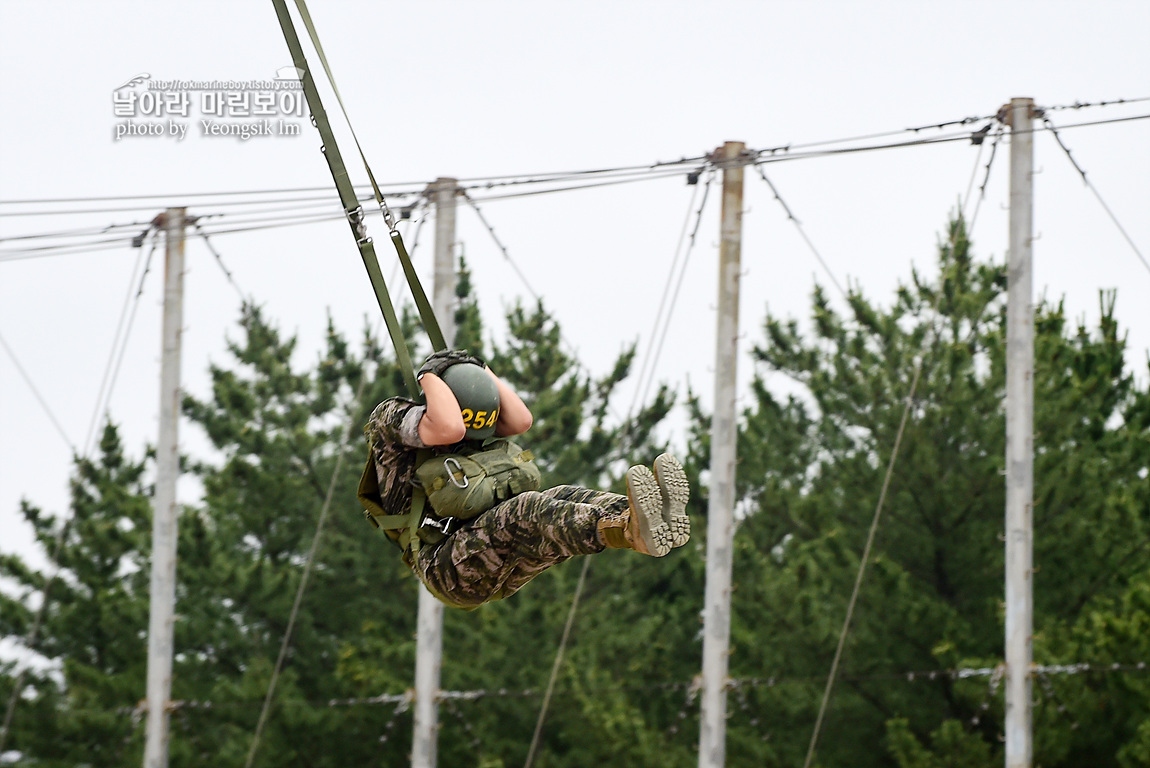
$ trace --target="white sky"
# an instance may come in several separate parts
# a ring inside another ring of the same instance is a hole
[[[354,124],[380,183],[635,165],[708,153],[728,139],[754,149],[857,136],[992,114],[1012,97],[1031,96],[1042,106],[1150,97],[1150,4],[1143,2],[697,2],[535,3],[515,2],[314,3],[311,10]],[[140,72],[158,79],[269,79],[291,61],[270,3],[6,2],[0,8],[0,201],[323,187],[337,200],[316,134],[303,120],[303,136],[240,139],[199,135],[195,102],[186,139],[131,137],[115,142],[112,91]],[[693,189],[676,179],[486,203],[482,208],[518,265],[555,313],[586,364],[601,374],[624,344],[638,339],[644,352]],[[972,178],[978,148],[953,144],[767,165],[770,177],[840,281],[857,280],[871,297],[887,301],[912,264],[932,275],[937,239]],[[75,445],[84,441],[137,254],[126,247],[83,254],[0,261],[0,331]],[[1150,275],[1048,133],[1037,135],[1035,149],[1035,293],[1065,297],[1071,316],[1097,317],[1098,290],[1119,287],[1119,314],[1130,335],[1133,361],[1145,375]],[[315,360],[328,311],[351,337],[379,313],[345,222],[213,237],[236,281],[287,331],[300,333],[300,365]],[[0,349],[0,550],[26,550],[30,538],[17,513],[22,496],[54,512],[65,510],[71,453],[5,351]],[[813,277],[828,283],[799,234],[757,176],[748,172],[743,255],[741,374],[748,376],[750,343],[758,340],[765,309],[806,319]],[[1150,120],[1064,130],[1063,139],[1142,253],[1150,255]],[[657,374],[683,391],[687,380],[708,399],[712,390],[718,197],[713,189]],[[158,250],[109,407],[133,456],[156,440],[162,271]],[[209,361],[225,362],[224,333],[234,334],[239,301],[199,237],[188,240],[183,365],[184,389],[205,396]],[[95,203],[0,204],[0,238],[147,220],[168,205],[187,204],[192,215],[225,210],[175,195],[144,211],[64,215]],[[490,325],[526,291],[470,209],[459,209],[458,237],[472,266]],[[978,255],[1005,258],[1008,151],[1001,146],[973,234]],[[1059,125],[1150,113],[1150,102],[1050,114]],[[372,220],[385,275],[392,273],[384,228]],[[184,422],[180,439],[202,455],[203,437]],[[432,227],[425,227],[417,261],[427,274]],[[346,139],[340,145],[357,184],[365,181]],[[36,242],[2,241],[0,252]],[[183,486],[182,501],[194,502],[194,487]]]

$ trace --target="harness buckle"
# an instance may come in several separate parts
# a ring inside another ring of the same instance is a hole
[[[366,242],[371,242],[364,225],[364,216],[362,206],[357,206],[356,208],[346,210],[345,213],[351,225],[358,244],[362,244]]]
[[[444,466],[447,471],[450,482],[458,488],[465,489],[469,487],[469,481],[457,459],[453,457],[448,457],[444,459]],[[464,479],[461,485],[456,478],[456,471]],[[450,464],[454,464],[455,468],[453,471]]]
[[[420,527],[428,527],[433,528],[442,532],[444,536],[448,536],[461,528],[465,522],[459,518],[450,517],[437,519],[426,515]]]

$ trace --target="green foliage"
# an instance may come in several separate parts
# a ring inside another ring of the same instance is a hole
[[[824,767],[970,768],[1001,764],[1002,687],[983,676],[956,678],[946,671],[1002,662],[1004,267],[974,260],[962,221],[953,221],[940,245],[936,283],[914,274],[886,307],[852,290],[844,306],[816,289],[809,323],[766,316],[740,432],[726,755],[731,765],[801,766],[915,371],[920,373],[815,762]],[[410,747],[410,709],[389,699],[410,689],[415,652],[416,583],[391,544],[364,522],[354,491],[365,457],[360,429],[375,402],[405,390],[392,354],[368,329],[353,344],[329,323],[323,351],[308,362],[258,307],[245,306],[226,360],[211,367],[211,392],[184,400],[184,415],[209,439],[211,450],[186,462],[203,487],[203,499],[180,514],[171,766],[243,765],[325,504],[328,510],[255,765],[406,764]],[[473,693],[440,705],[439,764],[493,768],[523,764],[582,566],[590,568],[534,763],[541,768],[696,764],[707,491],[697,480],[710,459],[706,408],[688,392],[687,466],[695,534],[691,543],[659,561],[615,550],[550,569],[509,600],[445,616],[442,688]],[[1036,765],[1130,767],[1150,764],[1150,677],[1132,665],[1150,658],[1150,393],[1126,366],[1113,294],[1105,294],[1097,327],[1068,323],[1061,305],[1045,301],[1036,310],[1035,661],[1041,664],[1091,663],[1092,667],[1035,678]],[[143,726],[134,710],[143,693],[150,535],[149,456],[131,459],[110,424],[94,460],[78,461],[60,567],[8,746],[28,765],[118,766],[139,761]],[[461,259],[455,320],[457,344],[478,353],[523,395],[537,421],[523,442],[539,456],[547,483],[621,489],[622,471],[665,450],[656,434],[675,399],[665,387],[639,413],[620,418],[617,390],[630,373],[636,348],[624,347],[606,374],[589,374],[564,346],[559,325],[542,304],[511,306],[500,342],[486,332]],[[0,557],[0,631],[12,642],[27,634],[48,576],[14,554]],[[47,554],[63,521],[25,503],[20,511]],[[426,353],[414,314],[401,317],[413,360]],[[10,695],[17,667],[0,665],[0,695]]]
[[[884,766],[986,765],[1000,763],[1001,697],[987,690],[988,679],[956,680],[944,671],[963,666],[995,666],[1002,658],[1005,269],[973,260],[962,221],[953,221],[939,252],[940,286],[932,286],[915,273],[887,309],[851,290],[845,311],[836,310],[822,290],[814,291],[810,329],[768,315],[754,355],[760,365],[739,437],[738,495],[748,513],[736,532],[731,667],[733,677],[789,681],[753,691],[752,712],[774,745],[767,753],[732,739],[731,757],[784,765],[802,762],[917,365],[922,368],[818,751],[819,765]],[[1145,480],[1150,434],[1145,416],[1150,397],[1124,365],[1124,343],[1114,320],[1114,296],[1103,296],[1100,326],[1068,329],[1061,305],[1043,302],[1036,310],[1035,395],[1035,563],[1036,663],[1146,659],[1137,618],[1129,632],[1119,629],[1127,617],[1138,617],[1134,590],[1150,566],[1150,497]],[[1136,759],[1150,700],[1136,676],[1060,676],[1036,685],[1036,761],[1044,765],[1116,765]],[[703,410],[692,400],[700,438],[705,427]],[[1104,637],[1111,647],[1085,641]]]
[[[116,428],[110,424],[104,428],[95,459],[77,460],[71,487],[71,517],[66,523],[25,502],[20,511],[32,528],[43,554],[54,553],[63,526],[58,555],[59,575],[49,583],[48,605],[33,648],[41,661],[24,679],[24,699],[15,713],[8,747],[36,756],[46,765],[116,766],[139,760],[140,739],[131,714],[144,689],[151,522],[150,504],[142,480],[145,466],[126,457]],[[19,598],[0,593],[0,629],[6,637],[27,637],[34,619],[32,594],[43,594],[54,568],[38,571],[13,554],[0,558],[0,574],[18,584]],[[0,689],[6,705],[12,690],[14,669],[8,665]]]

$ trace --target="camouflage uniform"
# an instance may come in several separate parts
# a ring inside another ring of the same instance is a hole
[[[561,486],[547,490],[522,493],[465,522],[463,526],[437,544],[421,544],[416,563],[409,563],[425,583],[443,600],[459,607],[474,608],[486,602],[510,596],[542,571],[571,557],[599,552],[606,548],[597,531],[599,520],[626,517],[629,506],[627,496],[571,486]],[[372,414],[365,429],[378,477],[381,505],[387,514],[400,515],[410,511],[417,450],[427,447],[419,437],[418,426],[426,407],[400,397],[382,401]],[[389,532],[390,538],[398,538],[398,532]]]

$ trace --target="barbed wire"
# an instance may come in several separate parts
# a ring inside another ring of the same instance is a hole
[[[995,665],[850,674],[841,674],[839,680],[847,682],[901,682],[910,684],[987,678],[992,687],[1004,677],[1005,663]],[[1033,679],[1099,674],[1144,674],[1150,671],[1150,661],[1132,662],[1080,662],[1030,665]],[[314,709],[388,706],[397,705],[400,713],[414,701],[414,689],[398,693],[387,693],[370,696],[319,699],[288,699],[277,702],[277,706]],[[702,685],[701,674],[692,679],[651,684],[618,686],[612,690],[636,693],[683,691],[685,704],[673,720],[685,720],[698,700]],[[486,699],[528,699],[541,697],[546,692],[537,688],[513,689],[500,688],[441,691],[436,692],[436,702],[476,702]],[[812,674],[741,677],[727,679],[726,690],[733,691],[741,688],[770,689],[786,686],[818,684],[825,681],[825,675]],[[172,700],[166,705],[171,712],[231,709],[254,709],[262,706],[264,699],[240,699],[228,701],[198,700]],[[89,712],[105,714],[111,711],[120,715],[138,714],[143,701],[135,706],[110,709],[85,708],[66,708],[66,712],[79,713]],[[555,696],[572,696],[576,691],[556,688]]]

